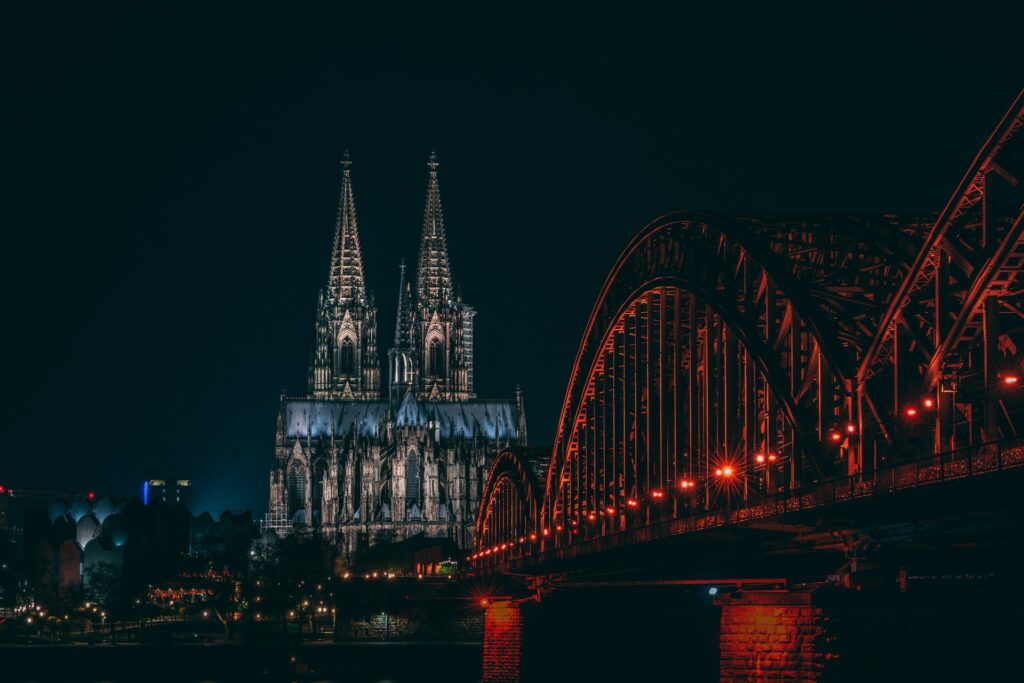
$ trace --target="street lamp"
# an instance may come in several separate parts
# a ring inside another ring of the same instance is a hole
[[[735,472],[733,465],[727,464],[715,470],[716,476],[723,479],[726,492],[727,502],[727,509],[726,520],[728,521],[731,516],[731,488],[730,484]]]

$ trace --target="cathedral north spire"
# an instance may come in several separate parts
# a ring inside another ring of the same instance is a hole
[[[338,204],[334,243],[329,276],[327,295],[329,302],[347,305],[356,302],[364,303],[366,294],[351,176],[352,161],[346,149],[340,163],[342,170],[342,183]]]
[[[351,176],[351,159],[346,149],[341,161],[342,175],[330,268],[326,293],[321,291],[315,326],[316,338],[309,380],[311,394],[320,399],[376,400],[379,396],[380,386],[376,335],[376,310],[372,295],[366,291]]]
[[[429,170],[428,187],[423,222],[423,229],[417,275],[417,305],[434,308],[449,304],[452,299],[452,280],[446,243],[444,220],[440,195],[437,170],[439,166],[436,151],[432,151],[427,165]]]

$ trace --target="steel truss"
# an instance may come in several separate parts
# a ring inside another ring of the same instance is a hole
[[[657,219],[631,241],[609,275],[595,305],[570,376],[542,497],[522,456],[510,451],[498,458],[488,480],[478,522],[477,558],[536,538],[541,545],[561,547],[687,515],[702,514],[839,477],[871,478],[875,470],[928,454],[1018,436],[1024,404],[1015,388],[1024,391],[1024,211],[1024,136],[1016,135],[1024,122],[1023,92],[988,140],[944,211],[934,220],[889,216],[727,216],[680,212]]]

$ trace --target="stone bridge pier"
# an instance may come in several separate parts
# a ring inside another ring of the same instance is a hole
[[[541,601],[496,600],[486,606],[483,655],[483,681],[504,683],[557,680],[616,681],[631,680],[748,683],[887,680],[916,681],[981,680],[1013,680],[1018,678],[1016,628],[1024,617],[1024,606],[1016,595],[949,592],[908,595],[896,592],[864,594],[846,589],[723,591],[712,597],[707,590],[653,590],[638,588],[629,590],[584,589],[546,595]]]

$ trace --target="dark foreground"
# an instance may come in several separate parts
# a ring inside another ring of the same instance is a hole
[[[268,643],[141,645],[108,645],[0,646],[0,679],[8,683],[35,681],[67,681],[124,683],[133,681],[230,682],[255,681],[335,681],[347,683],[445,681],[449,683],[481,681],[481,644],[415,643],[334,643],[324,642],[299,645]]]

